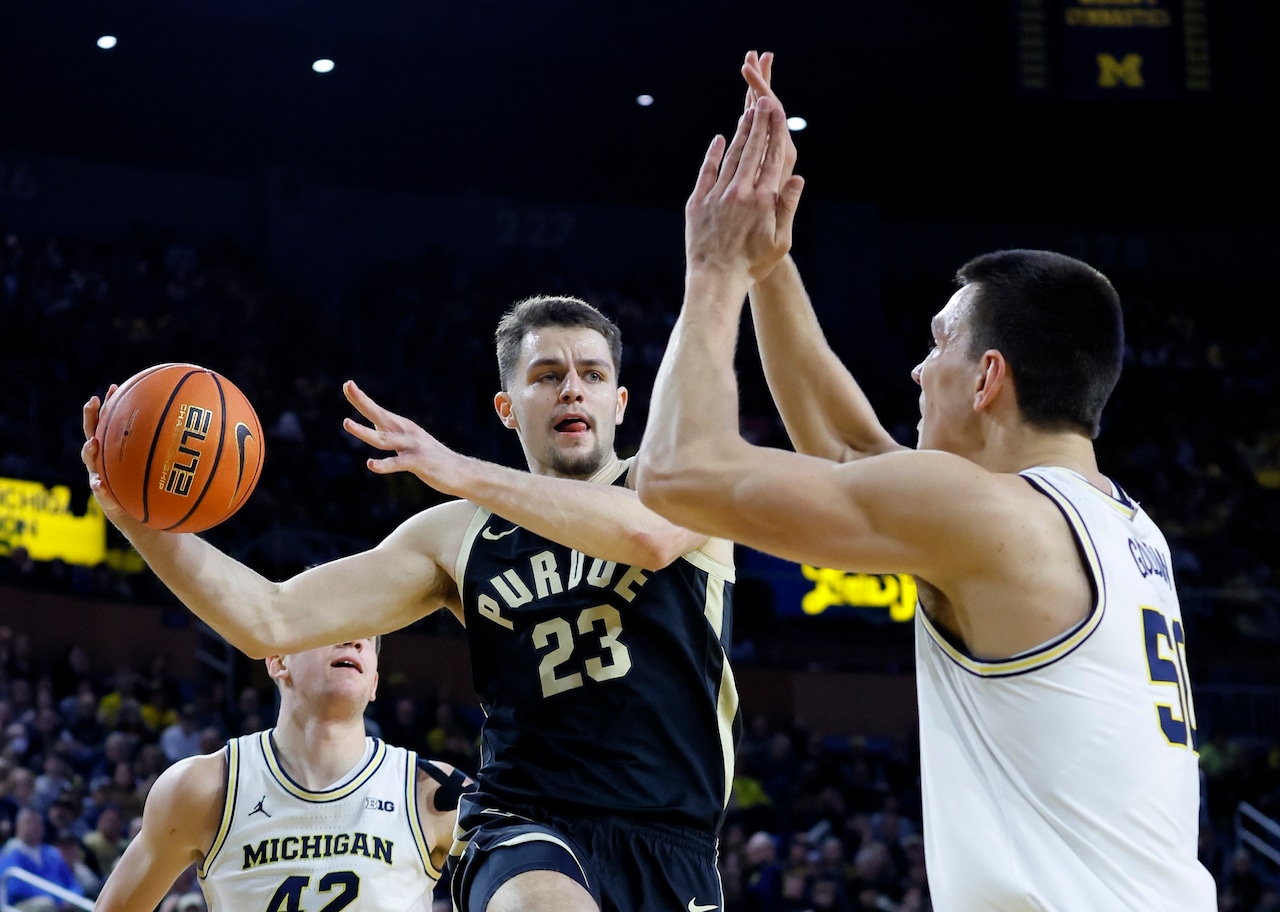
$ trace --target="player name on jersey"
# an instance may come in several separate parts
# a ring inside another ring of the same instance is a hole
[[[247,843],[242,846],[244,860],[242,870],[275,863],[311,859],[357,855],[391,865],[394,841],[362,832],[291,835],[264,839],[255,844]]]

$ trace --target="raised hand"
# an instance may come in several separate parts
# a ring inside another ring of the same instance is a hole
[[[794,217],[804,183],[802,176],[784,173],[789,138],[783,109],[773,97],[763,96],[743,113],[733,138],[726,148],[723,136],[713,138],[686,206],[686,251],[689,267],[733,272],[744,271],[754,280],[767,275],[790,250]]]
[[[367,426],[349,418],[344,419],[343,426],[348,433],[378,450],[396,452],[395,456],[368,459],[366,465],[377,475],[408,471],[433,488],[447,494],[459,494],[460,475],[469,459],[448,448],[413,421],[381,407],[351,380],[342,385],[346,398],[373,426]]]

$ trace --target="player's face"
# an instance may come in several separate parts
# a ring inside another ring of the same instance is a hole
[[[912,376],[921,389],[919,402],[921,417],[918,427],[918,448],[945,450],[963,455],[968,449],[969,430],[972,426],[974,397],[980,377],[979,363],[968,355],[970,332],[968,323],[971,297],[977,289],[970,285],[957,290],[931,323],[932,346],[923,361],[913,369]]]
[[[531,472],[578,478],[588,477],[601,468],[612,455],[616,425],[622,423],[628,391],[618,386],[616,372],[607,341],[597,332],[589,328],[549,326],[537,329],[525,335],[510,388],[495,396],[495,406],[505,425],[518,431]]]
[[[367,638],[273,658],[287,678],[284,686],[293,688],[304,698],[315,698],[325,700],[337,699],[361,712],[375,696],[378,677],[378,659],[373,638]]]

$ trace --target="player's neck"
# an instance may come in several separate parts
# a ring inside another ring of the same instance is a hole
[[[319,790],[327,787],[337,781],[357,764],[363,755],[366,745],[363,715],[334,719],[283,710],[272,734],[272,740],[279,760],[288,775],[305,788]]]
[[[1073,470],[1084,477],[1101,490],[1109,492],[1111,487],[1108,479],[1099,472],[1092,441],[1083,434],[1070,431],[1048,432],[1023,425],[1018,425],[1011,428],[1002,428],[988,439],[982,450],[971,458],[990,471],[1013,474],[1034,466],[1057,466]]]

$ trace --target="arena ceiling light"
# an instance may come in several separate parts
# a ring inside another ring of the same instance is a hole
[[[791,116],[787,118],[787,125],[789,130],[793,132],[803,131],[807,126],[807,122],[805,118],[798,116]]]
[[[636,99],[636,103],[641,106],[646,107],[653,105],[655,100],[653,96],[648,94],[641,94]]]
[[[327,58],[321,58],[314,61],[312,65],[313,71],[320,74],[325,74],[329,73],[334,69],[335,65],[334,60]]]
[[[96,44],[98,48],[105,50],[109,50],[115,47],[117,43],[117,39],[116,36],[110,35],[102,35],[97,39]]]

